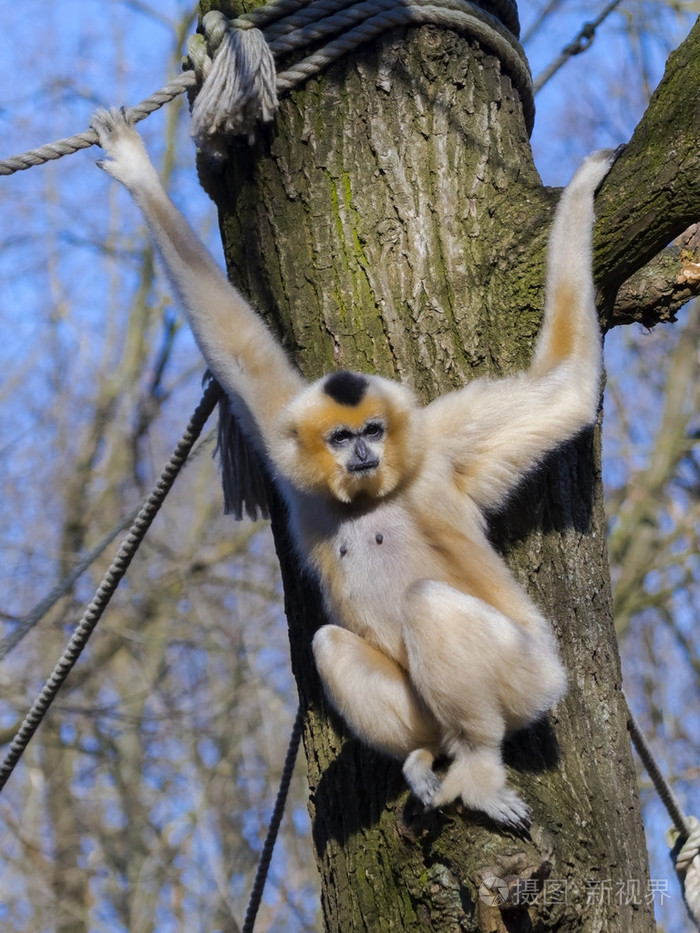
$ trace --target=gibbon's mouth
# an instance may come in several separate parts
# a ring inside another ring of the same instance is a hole
[[[376,469],[379,465],[379,458],[377,458],[372,460],[361,463],[352,464],[348,466],[348,472],[355,474],[361,474],[368,473]]]

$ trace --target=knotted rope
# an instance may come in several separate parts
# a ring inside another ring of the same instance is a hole
[[[509,0],[475,3],[462,0],[381,0],[273,0],[264,7],[230,21],[220,11],[210,11],[203,19],[204,36],[193,36],[188,42],[188,56],[203,86],[192,107],[192,134],[202,148],[217,153],[223,136],[252,134],[257,125],[273,119],[279,95],[313,77],[340,57],[391,28],[406,25],[434,24],[463,31],[495,51],[520,93],[528,131],[532,130],[534,111],[532,81],[526,56],[516,37],[518,32],[517,9]],[[320,43],[315,51],[275,75],[274,60]]]
[[[700,930],[700,822],[694,817],[688,817],[687,821],[690,832],[686,840],[682,843],[682,837],[671,829],[667,835],[667,840],[671,848],[671,856],[674,862],[674,867],[682,887],[687,910],[696,925]]]
[[[230,21],[219,11],[210,11],[203,19],[204,35],[192,36],[188,43],[190,69],[128,111],[130,119],[136,123],[186,91],[199,87],[192,114],[192,134],[200,145],[215,155],[221,151],[222,137],[243,134],[251,135],[258,123],[271,121],[276,111],[279,96],[314,76],[342,56],[394,26],[433,24],[465,32],[496,53],[520,94],[527,130],[531,133],[534,121],[534,101],[532,80],[527,59],[517,39],[519,28],[516,3],[511,0],[401,0],[272,0],[264,6]],[[9,175],[97,144],[95,131],[91,129],[0,161],[0,175]],[[276,74],[275,59],[321,44],[310,54]]]
[[[635,717],[627,703],[628,728],[633,743],[646,770],[674,825],[667,834],[668,841],[675,870],[682,888],[684,899],[690,916],[700,930],[700,824],[696,818],[685,816],[673,791],[661,772],[659,767]]]

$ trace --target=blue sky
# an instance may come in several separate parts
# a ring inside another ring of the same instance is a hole
[[[0,309],[4,338],[0,346],[3,416],[0,420],[0,547],[5,611],[20,612],[31,606],[55,577],[57,558],[49,537],[38,540],[32,529],[58,522],[61,506],[46,495],[57,458],[70,462],[72,442],[51,412],[52,388],[61,385],[60,409],[79,427],[83,409],[91,404],[91,376],[106,360],[93,349],[101,343],[104,312],[134,285],[133,257],[125,255],[119,280],[109,276],[99,244],[106,230],[124,247],[139,221],[127,198],[94,167],[100,153],[95,149],[0,180],[0,208],[4,219],[0,255]],[[137,102],[164,84],[176,68],[172,23],[193,5],[171,0],[159,0],[155,17],[146,12],[147,4],[99,0],[25,0],[20,6],[4,0],[0,5],[5,80],[0,88],[0,158],[85,129],[96,106]],[[646,106],[644,78],[652,89],[660,78],[668,52],[685,36],[692,20],[667,12],[661,4],[627,3],[601,27],[590,50],[568,62],[537,98],[537,116],[532,142],[535,160],[545,184],[562,185],[589,150],[626,141]],[[197,184],[186,121],[183,117],[178,162],[172,184],[174,198],[220,257],[214,208]],[[598,4],[569,2],[526,47],[536,76],[576,34]],[[165,113],[154,114],[142,127],[157,161],[160,151]],[[189,336],[178,335],[178,359],[184,373],[195,372],[199,361]],[[683,912],[672,887],[673,902],[658,913],[673,932],[684,930]],[[622,331],[608,340],[608,363],[623,368],[627,362]],[[647,818],[655,839],[662,839],[666,818],[654,801],[647,808]],[[641,457],[650,440],[653,411],[637,427]],[[653,875],[669,875],[662,844],[654,846]],[[540,4],[520,3],[522,30],[526,34]],[[633,42],[626,31],[628,17],[649,17]],[[175,437],[183,419],[181,406],[169,414]],[[65,373],[75,373],[66,386]]]

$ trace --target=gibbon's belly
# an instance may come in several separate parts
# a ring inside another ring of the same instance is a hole
[[[331,540],[324,542],[321,578],[325,599],[334,621],[359,635],[401,663],[405,663],[406,657],[403,634],[403,597],[408,587],[418,579],[441,578],[440,568],[429,547],[421,544],[421,537],[405,510],[393,504],[384,504],[366,513],[354,517],[342,523]]]

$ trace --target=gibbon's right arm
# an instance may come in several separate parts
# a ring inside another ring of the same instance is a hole
[[[592,273],[593,197],[618,153],[614,149],[595,152],[585,160],[564,191],[557,206],[548,244],[544,318],[529,370],[500,380],[478,379],[428,405],[426,423],[443,438],[450,438],[448,455],[463,488],[482,509],[499,509],[518,482],[548,453],[596,420],[602,364],[602,346]]]
[[[127,188],[143,213],[165,265],[167,273],[185,308],[193,333],[211,371],[232,400],[235,413],[242,418],[247,435],[261,436],[267,451],[280,410],[306,385],[301,376],[288,361],[284,352],[262,321],[232,285],[167,195],[149,158],[142,139],[121,110],[99,110],[93,118],[92,125],[98,135],[99,143],[110,159],[98,162],[99,166]]]

